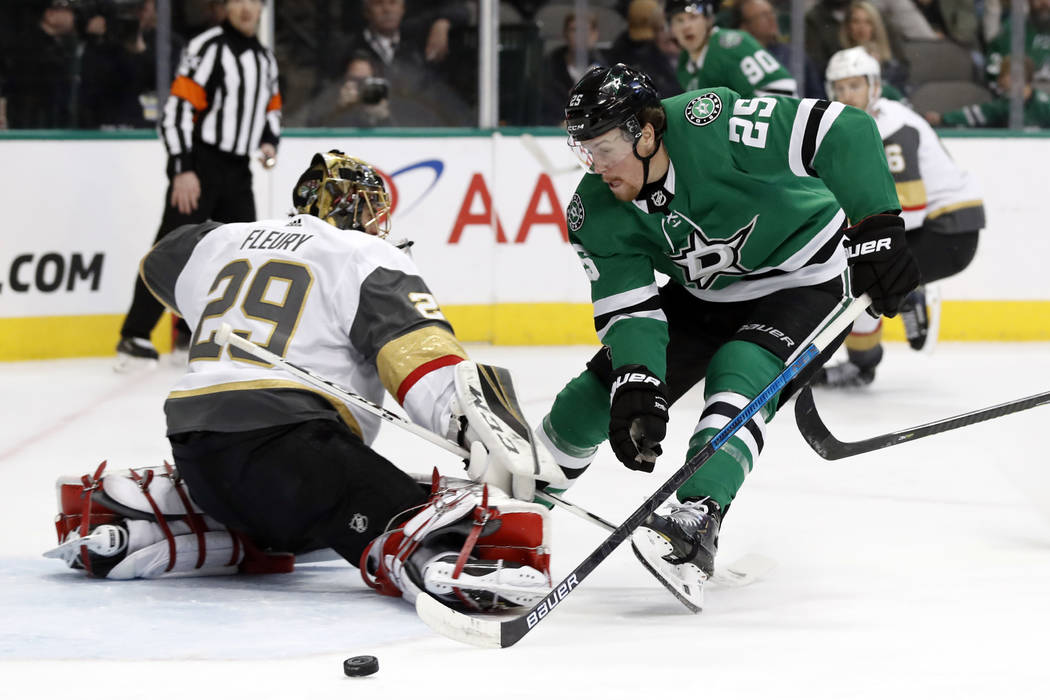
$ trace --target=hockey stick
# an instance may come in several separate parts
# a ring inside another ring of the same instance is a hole
[[[418,436],[464,459],[470,459],[470,452],[459,445],[378,405],[364,397],[346,390],[307,369],[303,368],[235,333],[229,324],[223,323],[215,335],[214,342],[221,346],[232,345],[260,359],[282,368],[307,383],[333,395],[345,402],[359,407],[376,415],[382,419]],[[554,494],[543,492],[540,497],[551,500],[564,509],[600,527],[611,529],[615,527],[605,519],[569,502]]]
[[[589,555],[543,599],[519,616],[503,620],[475,617],[453,610],[429,595],[421,594],[416,599],[417,614],[435,631],[458,641],[483,647],[506,648],[516,643],[544,619],[656,509],[698,470],[740,429],[834,340],[848,328],[854,320],[871,303],[866,294],[848,302],[837,315],[758,396],[743,409],[698,452],[681,467],[649,497]]]
[[[1050,392],[1046,392],[905,429],[853,442],[842,442],[833,435],[818,414],[810,388],[806,387],[798,395],[795,405],[795,416],[798,429],[811,448],[826,460],[835,460],[858,455],[993,419],[1050,403]]]

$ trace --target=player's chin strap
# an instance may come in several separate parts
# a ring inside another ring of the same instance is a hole
[[[662,134],[655,134],[654,148],[651,154],[643,157],[638,151],[637,146],[640,139],[636,139],[632,145],[632,150],[635,157],[643,163],[643,188],[649,182],[650,165],[652,158],[658,153],[662,143]]]

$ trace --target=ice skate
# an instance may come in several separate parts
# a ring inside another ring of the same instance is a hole
[[[129,372],[139,369],[156,367],[160,356],[153,345],[148,339],[134,338],[122,338],[117,346],[117,358],[114,364],[114,371],[122,373]]]
[[[875,374],[875,366],[861,368],[851,361],[846,360],[837,364],[819,368],[809,383],[815,387],[842,388],[854,388],[868,385],[873,382]]]
[[[714,560],[718,544],[718,534],[723,513],[718,503],[708,498],[671,505],[668,512],[652,515],[632,534],[632,547],[637,557],[668,589],[694,612],[702,610],[704,584],[714,573]]]

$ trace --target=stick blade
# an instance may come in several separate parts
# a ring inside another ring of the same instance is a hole
[[[497,619],[486,619],[461,613],[447,606],[425,593],[420,593],[416,599],[416,611],[420,618],[434,631],[456,641],[484,648],[499,648],[503,646],[501,639],[501,622]]]

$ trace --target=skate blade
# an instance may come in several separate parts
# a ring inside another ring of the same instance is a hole
[[[144,358],[140,358],[119,354],[113,365],[113,371],[122,374],[129,374],[141,371],[153,370],[157,368],[159,364],[158,359]]]
[[[703,604],[703,588],[708,576],[696,565],[689,563],[677,565],[666,561],[663,557],[671,553],[673,549],[671,545],[662,535],[647,527],[639,527],[632,536],[632,550],[644,567],[693,613],[701,613]]]

